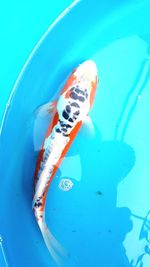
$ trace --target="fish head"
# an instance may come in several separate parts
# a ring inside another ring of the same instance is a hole
[[[62,91],[61,92],[61,96],[63,97],[60,97],[57,105],[57,109],[59,114],[59,118],[60,116],[62,121],[63,120],[62,116],[62,112],[65,115],[64,119],[69,119],[71,115],[72,117],[72,122],[74,117],[76,118],[76,124],[78,120],[83,120],[88,113],[94,101],[95,94],[97,86],[98,76],[97,66],[93,60],[88,60],[86,61],[85,61],[76,68],[69,77]]]
[[[98,80],[98,72],[96,64],[93,60],[88,60],[86,61],[85,61],[77,67],[73,74],[75,78],[75,83],[79,85],[79,87],[84,88],[86,88],[88,97],[90,102],[90,107],[91,107],[94,101],[95,94],[97,86]]]

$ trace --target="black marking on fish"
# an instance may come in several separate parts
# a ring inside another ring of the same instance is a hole
[[[61,131],[58,127],[56,130],[57,133],[61,133]]]
[[[81,94],[84,96],[85,95],[84,91],[80,90],[82,89],[76,88],[75,91],[76,93]]]
[[[79,99],[78,98],[78,95],[74,92],[73,91],[70,93],[70,97],[75,100]]]
[[[69,114],[64,110],[63,109],[62,116],[66,119],[68,119],[69,118]]]
[[[78,97],[78,94],[74,93],[76,92],[71,92],[70,95],[71,98],[75,100],[79,100],[80,102],[84,102],[85,100],[85,98],[84,97],[79,95]]]
[[[74,112],[73,115],[78,116],[80,113],[80,111],[78,110]]]
[[[69,127],[70,128],[74,127],[69,124],[65,124],[61,129],[62,132],[66,133]]]
[[[69,113],[71,112],[71,108],[70,105],[67,105],[66,108],[66,112]]]
[[[87,89],[84,89],[84,95],[86,98],[87,99],[88,98],[88,94]]]
[[[67,124],[65,123],[64,122],[64,121],[59,120],[61,127],[63,127]]]
[[[62,128],[61,130],[66,133],[67,132],[67,128]]]
[[[69,124],[66,124],[66,128],[72,128],[73,126]]]
[[[70,92],[74,91],[76,87],[73,86],[70,90]]]
[[[36,201],[34,205],[34,207],[38,207],[38,208],[42,206],[42,204],[43,203],[39,202]]]
[[[48,158],[50,153],[51,152],[50,147],[47,147],[44,152],[43,156],[43,160],[40,165],[40,171],[42,171],[43,170],[45,166],[45,162]]]
[[[68,121],[73,123],[75,121],[71,118],[70,117]]]
[[[75,102],[73,102],[72,101],[71,106],[75,107],[80,108],[79,104]]]
[[[68,137],[70,135],[68,134],[63,133],[63,136]]]
[[[49,153],[45,153],[44,157],[44,161],[46,161],[48,158],[49,157]]]
[[[85,100],[86,99],[82,96],[79,96],[78,99],[79,101],[84,102]]]

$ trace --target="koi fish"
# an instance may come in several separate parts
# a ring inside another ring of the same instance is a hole
[[[34,181],[34,193],[32,206],[38,224],[47,247],[52,257],[59,266],[60,264],[60,254],[63,258],[65,251],[59,242],[57,241],[48,228],[45,221],[45,206],[48,189],[64,157],[80,129],[90,110],[93,104],[98,80],[97,75],[97,68],[95,63],[91,60],[87,60],[76,68],[69,77],[59,96],[58,100],[52,103],[46,104],[48,108],[48,112],[53,112],[52,120],[49,125],[41,148],[39,154],[36,166]]]

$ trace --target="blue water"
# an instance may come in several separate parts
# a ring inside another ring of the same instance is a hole
[[[49,31],[38,47],[37,47],[21,75],[10,103],[0,139],[1,178],[0,183],[1,188],[0,203],[0,233],[3,238],[3,246],[9,267],[15,267],[24,266],[49,267],[57,266],[53,262],[45,246],[31,209],[33,177],[37,156],[34,146],[34,132],[35,126],[34,115],[37,107],[55,98],[67,76],[78,64],[89,58],[95,60],[99,73],[99,84],[94,104],[90,114],[94,127],[94,132],[90,132],[86,126],[82,128],[56,175],[49,190],[46,208],[46,220],[49,227],[55,236],[64,246],[76,261],[78,267],[150,267],[150,236],[149,229],[150,225],[149,204],[150,172],[149,168],[150,132],[149,116],[150,110],[149,100],[150,96],[150,20],[149,15],[150,1],[121,1],[106,1],[102,3],[88,0],[79,3]],[[73,184],[72,190],[66,192],[59,189],[59,184],[62,178],[69,178]]]
[[[73,0],[57,0],[53,1],[47,0],[38,1],[34,0],[27,0],[21,4],[19,0],[8,1],[9,2],[5,1],[1,2],[0,13],[1,13],[0,18],[0,34],[1,38],[0,47],[0,60],[1,58],[0,70],[0,122],[5,108],[6,102],[8,98],[16,79],[29,55],[39,40],[48,28],[49,26],[65,8],[73,2]]]

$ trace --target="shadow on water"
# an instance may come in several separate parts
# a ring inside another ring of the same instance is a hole
[[[96,136],[92,137],[83,135],[81,132],[75,142],[74,146],[76,155],[77,151],[77,146],[80,155],[82,170],[82,178],[79,184],[77,181],[77,186],[74,186],[70,196],[70,203],[67,203],[68,208],[71,212],[71,218],[67,217],[69,229],[69,222],[74,221],[74,229],[71,235],[71,246],[70,251],[73,251],[77,255],[78,261],[78,266],[85,266],[104,267],[134,267],[129,263],[123,243],[127,234],[131,231],[132,227],[131,216],[131,212],[128,208],[122,207],[117,207],[117,188],[120,182],[124,180],[132,169],[135,163],[135,155],[133,150],[129,145],[124,142],[115,140],[109,141],[102,141],[99,130],[96,127]],[[33,155],[33,145],[31,140],[30,140],[25,158],[30,160],[26,161],[26,167],[23,172],[23,188],[27,206],[31,209],[32,193],[31,183],[33,185],[33,172],[36,159],[36,155]],[[42,250],[40,244],[40,254],[46,250],[41,238]],[[38,230],[35,221],[35,235],[39,237]],[[73,206],[73,205],[79,201],[80,205],[79,209]],[[56,176],[61,177],[61,172],[59,169]],[[86,245],[81,247],[82,240]],[[89,255],[87,257],[87,251],[90,251]],[[34,221],[31,210],[32,221]],[[72,207],[74,211],[72,216]],[[33,227],[30,228],[33,232]],[[77,195],[79,199],[77,201]],[[77,244],[76,248],[74,244]],[[59,199],[59,194],[57,196]]]
[[[79,230],[79,236],[76,232],[76,238],[79,238],[82,243],[82,235],[86,246],[78,249],[79,266],[91,266],[94,264],[95,267],[134,267],[129,263],[123,243],[126,236],[132,229],[131,212],[127,207],[117,207],[117,188],[120,182],[124,180],[132,169],[135,163],[135,157],[134,150],[127,144],[121,141],[107,141],[95,142],[95,138],[86,140],[87,147],[80,139],[81,163],[82,166],[88,166],[88,168],[83,167],[82,178],[79,186],[75,190],[76,196],[82,196],[80,198],[82,209],[82,213],[84,228]],[[87,257],[87,251],[90,251],[89,255]],[[83,145],[85,149],[81,149]],[[72,238],[75,243],[74,236],[73,238]],[[87,214],[87,209],[88,211],[88,217]]]

